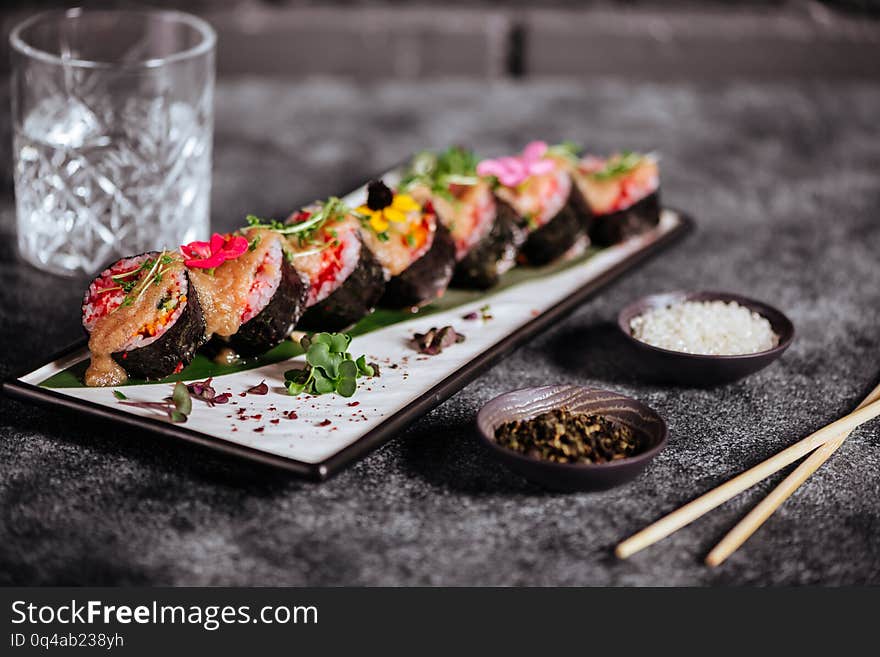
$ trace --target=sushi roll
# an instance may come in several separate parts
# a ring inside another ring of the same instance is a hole
[[[604,159],[589,156],[580,160],[573,174],[577,186],[593,213],[594,219],[589,231],[591,241],[598,246],[609,246],[649,230],[658,224],[660,219],[659,176],[658,162],[654,156],[630,152],[623,152]]]
[[[502,274],[515,264],[516,255],[526,236],[525,230],[510,206],[496,198],[488,180],[479,177],[476,172],[477,157],[473,152],[457,147],[452,147],[439,154],[427,152],[416,155],[400,186],[429,209],[435,212],[439,220],[449,231],[455,244],[456,263],[452,283],[459,287],[485,289],[494,285]]]
[[[349,327],[371,312],[379,302],[385,290],[386,276],[384,268],[366,245],[361,235],[360,220],[338,199],[332,198],[325,202],[308,207],[293,214],[286,223],[290,226],[307,228],[286,238],[294,267],[309,280],[309,289],[305,312],[298,327],[326,331],[339,331]]]
[[[525,226],[528,234],[521,250],[522,257],[530,265],[544,265],[585,243],[591,217],[589,209],[563,163],[551,153],[545,142],[530,142],[519,156],[481,161],[477,168],[479,175],[494,178],[497,182],[495,194],[515,211]]]
[[[89,337],[91,359],[84,378],[87,386],[110,386],[125,383],[129,377],[150,380],[160,379],[180,370],[188,364],[205,339],[206,325],[199,297],[194,291],[189,274],[179,254],[164,251],[147,253],[119,260],[106,269],[89,285],[82,304],[82,324]]]
[[[380,180],[369,183],[367,202],[355,210],[364,222],[362,237],[390,277],[380,304],[390,307],[417,309],[443,295],[451,280],[455,263],[455,243],[448,229],[438,221],[435,214],[421,205],[409,194],[395,193]]]
[[[454,286],[484,290],[497,284],[501,276],[515,265],[518,252],[526,240],[527,232],[518,215],[509,204],[493,196],[495,208],[494,217],[489,233],[472,248],[467,253],[456,265],[452,282]]]
[[[214,335],[222,344],[242,356],[253,356],[267,351],[287,338],[304,312],[309,284],[290,263],[283,235],[254,221],[241,235],[213,236],[209,250],[204,242],[182,248],[191,256],[186,263],[204,309],[208,335]]]

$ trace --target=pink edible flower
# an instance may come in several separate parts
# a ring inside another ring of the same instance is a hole
[[[479,163],[476,170],[479,176],[495,176],[501,184],[507,187],[515,187],[523,183],[530,177],[550,173],[555,169],[556,163],[551,159],[545,159],[544,156],[548,149],[547,143],[542,141],[533,141],[526,146],[521,155],[484,160]]]
[[[222,235],[214,232],[209,242],[195,241],[180,247],[183,255],[187,258],[184,263],[187,267],[206,269],[213,269],[220,265],[227,260],[231,260],[240,256],[248,250],[249,244],[245,237],[228,234]]]

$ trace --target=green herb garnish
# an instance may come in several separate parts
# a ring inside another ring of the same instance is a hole
[[[117,275],[125,280],[119,281],[120,286],[126,295],[118,307],[113,312],[120,307],[129,307],[141,299],[150,284],[159,285],[168,269],[175,259],[165,251],[161,251],[158,257],[145,260],[137,269]],[[131,278],[133,274],[139,274],[147,270],[147,275]]]
[[[348,206],[337,197],[330,197],[327,201],[321,202],[305,221],[289,224],[280,221],[263,219],[251,214],[246,217],[248,228],[261,228],[273,231],[283,235],[298,235],[301,241],[305,240],[328,220],[342,216],[350,212]]]
[[[126,400],[127,398],[125,394],[118,390],[113,390],[113,393],[114,397],[120,400]]]
[[[582,149],[579,145],[571,141],[566,141],[549,147],[545,156],[556,157],[566,160],[572,164],[576,164],[579,158],[580,153]]]
[[[449,200],[454,199],[449,189],[452,184],[463,185],[475,185],[479,180],[475,169],[479,158],[474,152],[457,146],[453,146],[444,151],[439,153],[424,151],[416,155],[403,175],[400,184],[400,189],[409,189],[418,184],[426,185],[432,192]]]
[[[285,372],[285,384],[290,395],[297,395],[304,393],[319,395],[334,392],[344,397],[350,397],[355,393],[357,386],[357,378],[361,376],[374,376],[374,368],[366,362],[366,358],[362,355],[355,360],[347,350],[352,338],[348,335],[341,333],[318,333],[301,338],[300,344],[306,353],[306,367],[302,369],[295,369]]]
[[[589,174],[592,178],[598,180],[608,180],[629,173],[639,165],[645,157],[643,155],[629,151],[625,151],[611,157],[606,162],[604,168]]]

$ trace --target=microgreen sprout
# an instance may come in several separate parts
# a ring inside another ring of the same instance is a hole
[[[355,393],[357,386],[357,378],[361,376],[373,376],[375,372],[373,367],[367,363],[364,354],[354,360],[348,350],[352,337],[342,333],[319,333],[303,337],[299,343],[306,353],[306,367],[302,369],[295,369],[285,372],[285,381],[289,394],[296,395],[303,393],[318,395],[334,392],[344,397],[350,397]]]

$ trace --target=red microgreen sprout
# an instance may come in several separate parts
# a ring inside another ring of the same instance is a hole
[[[165,413],[170,421],[176,423],[185,423],[192,409],[192,401],[189,390],[185,384],[178,382],[175,385],[171,396],[164,398],[162,402],[128,401],[119,400],[121,404],[139,408],[153,409]],[[114,391],[114,395],[119,399],[122,394],[116,395],[118,391]]]

